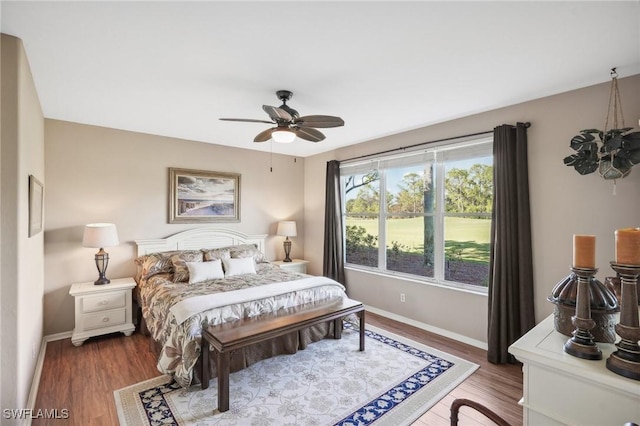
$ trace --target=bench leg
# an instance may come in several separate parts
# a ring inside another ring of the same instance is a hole
[[[359,328],[360,334],[360,343],[359,348],[360,352],[365,350],[365,311],[363,310],[359,312],[359,320],[360,330]]]
[[[209,344],[203,337],[201,347],[201,369],[202,367],[201,376],[201,389],[207,389],[209,386],[209,379],[210,381],[209,372]]]
[[[230,355],[228,350],[223,352],[219,352],[217,357],[218,391],[218,409],[221,413],[229,410],[229,383],[230,365],[229,367]]]

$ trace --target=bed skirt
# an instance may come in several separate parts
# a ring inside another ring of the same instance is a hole
[[[333,337],[333,320],[327,323],[318,324],[305,329],[282,336],[277,337],[248,347],[242,348],[232,352],[230,356],[230,371],[233,372],[244,369],[262,360],[285,354],[293,354],[300,350],[304,350],[308,345],[328,337]],[[159,356],[161,350],[161,345],[153,340],[145,325],[144,319],[141,318],[139,330],[144,335],[148,336],[150,343],[150,347],[155,354]],[[210,351],[209,374],[210,380],[217,377],[216,359],[217,353],[214,349]],[[199,357],[192,371],[192,376],[191,385],[200,385],[201,370],[202,368],[200,359]]]

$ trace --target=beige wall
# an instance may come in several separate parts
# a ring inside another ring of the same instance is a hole
[[[42,337],[43,310],[42,303],[44,276],[43,232],[32,237],[28,237],[29,198],[29,175],[33,175],[46,185],[44,163],[44,119],[22,43],[20,39],[2,34],[1,46],[1,82],[2,90],[1,103],[0,166],[2,189],[0,196],[1,224],[0,283],[0,317],[1,321],[0,372],[2,383],[1,407],[6,408],[26,408],[28,396]]]
[[[219,226],[253,234],[268,234],[266,254],[269,259],[283,259],[282,238],[274,236],[277,220],[294,219],[298,225],[298,237],[293,238],[292,257],[304,257],[303,246],[305,232],[303,199],[304,159],[260,152],[47,119],[45,123],[47,172],[45,250],[45,269],[46,273],[44,302],[45,334],[71,331],[74,323],[73,299],[68,293],[71,283],[96,280],[97,273],[93,259],[96,249],[84,248],[81,244],[84,225],[93,222],[114,222],[117,228],[121,245],[106,249],[111,256],[106,277],[115,278],[134,275],[135,239],[162,238],[199,225],[181,224],[168,224],[168,167],[236,173],[241,173],[241,223],[220,223]]]
[[[610,84],[606,83],[443,123],[363,143],[306,159],[305,188],[306,199],[310,200],[310,194],[324,194],[325,162],[334,158],[340,160],[422,142],[489,130],[500,124],[514,124],[518,121],[530,121],[532,125],[528,132],[530,190],[532,218],[536,321],[541,321],[553,311],[553,305],[546,301],[554,285],[569,272],[568,268],[571,262],[573,234],[593,234],[597,236],[597,260],[600,280],[613,274],[607,263],[614,257],[614,229],[640,225],[640,166],[636,166],[628,177],[617,182],[615,196],[612,182],[603,180],[596,174],[582,176],[562,163],[563,158],[572,153],[568,141],[582,129],[604,126]],[[411,281],[347,270],[347,285],[351,296],[371,306],[482,342],[486,342],[487,318],[487,303],[486,296]],[[627,124],[637,128],[640,115],[640,75],[618,80]],[[323,210],[306,208],[305,227],[315,230],[323,226],[324,214]],[[309,258],[322,258],[322,239],[306,240],[305,255]],[[406,293],[406,303],[400,303],[400,292]]]
[[[306,228],[304,249],[305,259],[310,261],[308,269],[308,273],[315,275],[322,275],[323,269],[324,222],[325,196],[325,186],[326,164],[329,161],[334,159],[334,152],[330,152],[305,158],[305,188],[304,197],[305,214],[304,219]],[[312,226],[306,226],[306,224],[312,224]]]

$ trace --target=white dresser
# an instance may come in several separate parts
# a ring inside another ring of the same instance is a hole
[[[102,335],[110,333],[121,332],[128,336],[136,329],[132,322],[132,290],[136,285],[133,278],[123,278],[121,279],[112,279],[109,284],[96,285],[92,282],[78,283],[72,285],[69,292],[75,299],[75,327],[71,339],[74,346],[79,346],[90,337]]]
[[[524,426],[578,425],[583,426],[621,426],[628,422],[640,423],[640,381],[629,379],[606,369],[606,359],[617,348],[612,344],[597,343],[598,347],[602,350],[603,359],[599,361],[584,360],[567,354],[563,351],[563,345],[570,338],[555,331],[552,314],[509,347],[509,352],[523,363],[523,397],[521,402],[523,406]]]

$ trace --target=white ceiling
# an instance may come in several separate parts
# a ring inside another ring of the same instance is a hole
[[[621,77],[640,73],[640,1],[487,2],[375,1],[223,2],[219,1],[65,2],[1,1],[1,31],[23,39],[45,117],[245,148],[306,156],[348,145],[609,80],[609,68],[616,66]],[[288,145],[252,142],[254,136],[270,125],[218,121],[220,117],[267,119],[261,105],[280,105],[274,91],[287,88],[295,93],[289,104],[303,115],[317,114],[336,115],[345,119],[345,127],[322,130],[328,138],[318,144],[300,140]]]

